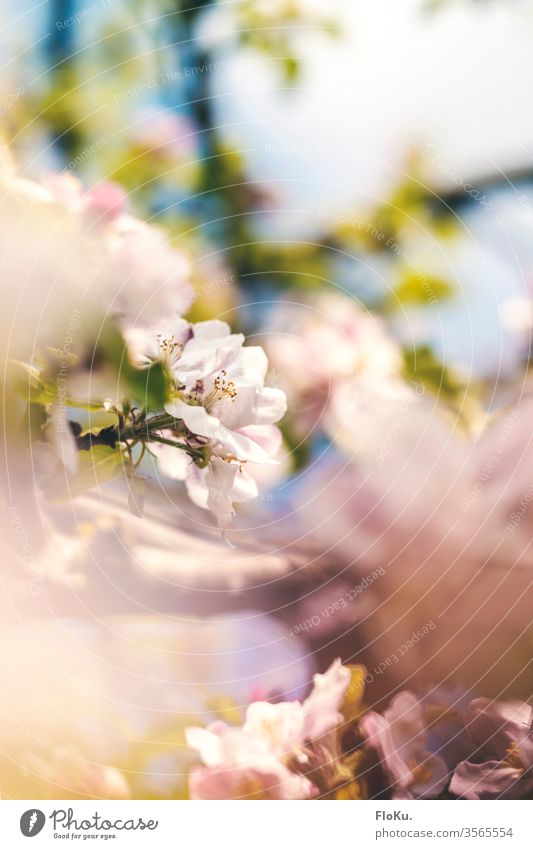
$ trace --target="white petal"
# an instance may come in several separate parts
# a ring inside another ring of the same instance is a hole
[[[188,470],[192,462],[184,450],[152,442],[151,441],[150,448],[156,456],[158,468],[164,476],[174,480],[185,480],[187,476]]]
[[[232,493],[234,481],[238,466],[233,463],[227,463],[217,457],[212,457],[205,479],[208,491],[207,505],[216,517],[219,527],[227,527],[234,513]]]
[[[234,398],[225,397],[214,405],[211,412],[218,417],[224,426],[232,430],[236,430],[253,423],[255,418],[254,411],[254,404],[257,392],[256,387],[246,386],[239,386],[236,394]]]
[[[251,475],[243,469],[239,469],[235,476],[232,493],[233,501],[236,502],[248,502],[257,498],[259,494],[257,483]]]
[[[218,442],[225,451],[242,461],[247,461],[257,463],[277,463],[260,445],[242,433],[238,432],[233,432],[226,428],[220,425],[218,438]]]
[[[185,736],[187,745],[198,752],[206,766],[216,766],[222,762],[222,755],[223,749],[221,737],[204,728],[198,727],[190,727],[185,730]]]
[[[339,711],[345,692],[350,680],[350,672],[337,658],[324,674],[315,674],[313,680],[313,689],[303,705],[305,717],[305,735],[307,739],[314,739],[322,736],[333,729],[343,719]]]
[[[231,334],[231,330],[228,324],[219,320],[208,320],[194,324],[194,334],[195,338],[208,340],[219,339],[232,335],[238,335],[236,334]]]
[[[192,502],[202,509],[209,509],[208,504],[208,490],[206,482],[207,469],[201,469],[192,462],[189,466],[186,482],[187,493]]]
[[[211,376],[216,376],[224,369],[228,371],[234,358],[234,352],[231,347],[221,346],[214,348],[195,345],[193,339],[186,347],[173,372],[176,378],[177,382],[191,388],[198,379],[205,380]]]
[[[244,347],[238,352],[232,370],[232,377],[237,382],[239,381],[253,385],[259,388],[263,386],[268,366],[268,361],[265,353],[262,347],[258,346]]]
[[[255,442],[272,458],[276,457],[282,445],[282,435],[280,430],[274,425],[250,425],[239,429],[239,433],[249,438]]]
[[[245,733],[265,738],[265,740],[275,753],[282,756],[286,755],[304,742],[304,714],[302,706],[299,702],[281,702],[276,704],[258,701],[249,705],[246,715],[246,722],[242,729]]]
[[[175,418],[183,420],[190,431],[196,435],[214,439],[218,438],[221,428],[219,420],[215,417],[208,414],[204,407],[194,405],[190,405],[180,399],[173,399],[165,405],[166,411]]]
[[[285,393],[281,389],[269,387],[265,387],[257,398],[255,407],[256,411],[255,424],[272,424],[280,420],[287,410],[287,401]]]

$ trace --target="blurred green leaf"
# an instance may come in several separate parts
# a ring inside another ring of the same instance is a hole
[[[418,273],[409,269],[404,271],[399,283],[387,298],[386,307],[390,309],[397,309],[404,305],[415,305],[426,306],[448,298],[453,295],[453,287],[444,279]]]
[[[482,418],[480,399],[476,393],[480,393],[480,387],[472,381],[466,383],[459,374],[439,361],[429,347],[425,345],[410,349],[404,349],[403,353],[404,365],[404,375],[406,379],[421,386],[438,397],[443,404],[451,407],[467,429]]]
[[[132,398],[147,410],[156,411],[162,409],[168,396],[169,386],[169,379],[162,364],[155,363],[146,368],[139,368],[131,364],[124,339],[116,326],[111,322],[107,322],[104,326],[97,347],[96,356],[97,362],[101,357],[104,362],[110,363],[119,374],[122,390],[131,394]]]
[[[80,451],[78,455],[78,469],[76,473],[68,482],[68,496],[76,496],[96,486],[100,486],[118,475],[124,470],[126,459],[121,449],[107,446],[95,446],[86,451]]]

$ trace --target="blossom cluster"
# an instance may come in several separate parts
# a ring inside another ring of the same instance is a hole
[[[290,400],[291,424],[299,438],[311,436],[320,425],[332,440],[343,444],[344,430],[349,430],[351,439],[355,439],[367,423],[369,416],[368,408],[379,398],[389,401],[410,397],[407,385],[402,378],[402,356],[400,347],[387,332],[381,319],[341,292],[327,292],[305,298],[298,292],[291,298],[288,294],[274,308],[266,345],[270,362]]]
[[[447,798],[485,799],[533,797],[533,708],[522,701],[501,701],[469,697],[463,690],[438,688],[421,694],[401,690],[382,713],[367,707],[363,699],[365,668],[344,666],[337,659],[324,674],[315,675],[312,691],[304,702],[254,702],[248,706],[243,726],[232,726],[219,720],[204,728],[189,728],[186,734],[188,745],[199,753],[203,765],[193,767],[190,777],[190,796],[197,799],[310,799],[314,798],[355,799],[373,798],[414,799]]]
[[[174,424],[161,430],[164,440],[151,442],[151,451],[155,453],[160,471],[169,478],[186,481],[187,490],[192,501],[201,507],[211,509],[222,527],[230,522],[234,503],[251,500],[259,495],[255,478],[247,471],[246,464],[272,463],[281,441],[280,431],[273,425],[284,415],[286,407],[285,395],[281,390],[264,386],[268,363],[262,347],[244,345],[244,335],[231,333],[225,321],[213,320],[192,324],[183,319],[178,319],[153,327],[132,329],[126,336],[140,366],[162,362],[171,379],[171,393],[164,407]]]
[[[152,456],[161,475],[184,481],[193,503],[214,513],[220,528],[229,525],[236,504],[257,497],[258,487],[249,466],[275,463],[282,437],[274,424],[284,415],[286,404],[283,391],[265,386],[268,362],[261,347],[245,345],[245,337],[217,319],[192,323],[184,318],[195,298],[187,253],[174,247],[163,232],[127,214],[125,192],[116,184],[102,183],[87,192],[71,174],[49,176],[44,186],[18,177],[10,161],[0,161],[0,182],[4,191],[0,203],[0,232],[6,233],[5,273],[24,284],[20,300],[28,302],[28,346],[23,339],[7,352],[7,404],[12,390],[19,404],[21,421],[30,415],[39,424],[32,435],[37,475],[45,480],[45,489],[55,497],[63,491],[67,497],[124,472],[130,486],[132,511],[141,515],[147,460]],[[41,304],[32,284],[36,262],[46,296]],[[11,445],[14,450],[20,429],[15,426]],[[48,453],[43,465],[41,449],[43,442]],[[12,312],[22,309],[17,299]]]

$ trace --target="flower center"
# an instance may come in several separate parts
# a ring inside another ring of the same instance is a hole
[[[169,338],[165,338],[159,333],[156,338],[157,338],[161,355],[168,360],[172,359],[177,360],[181,355],[183,351],[183,344],[179,342],[172,336]]]
[[[521,758],[520,753],[519,747],[515,743],[511,743],[506,752],[505,758],[505,762],[511,767],[523,771],[525,770],[525,766]]]
[[[218,375],[214,380],[213,387],[207,396],[202,399],[202,404],[207,410],[218,402],[227,398],[233,403],[237,394],[237,389],[234,382],[227,379],[227,374],[226,370],[221,370]],[[203,381],[197,381],[197,385],[193,391],[193,395],[196,395],[196,400],[198,400],[198,384],[201,383],[201,392],[204,391]]]

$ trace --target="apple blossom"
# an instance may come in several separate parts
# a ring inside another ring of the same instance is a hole
[[[361,718],[360,727],[369,747],[376,751],[388,780],[393,797],[397,799],[429,798],[438,796],[448,782],[448,769],[442,758],[427,751],[427,730],[420,702],[413,693],[405,691],[394,697],[388,709],[381,715],[371,710]]]
[[[318,771],[320,767],[331,770],[334,746],[331,741],[322,751],[327,738],[344,720],[340,711],[351,676],[350,670],[337,659],[325,673],[314,675],[312,692],[303,702],[254,702],[248,706],[244,724],[236,728],[218,721],[205,728],[189,728],[186,733],[187,745],[199,752],[204,765],[193,770],[190,779],[191,795],[195,798],[286,798],[307,799],[317,795],[320,790],[304,773]]]
[[[533,710],[530,704],[520,701],[498,702],[479,697],[471,702],[465,714],[465,726],[468,736],[474,745],[471,755],[457,765],[450,786],[451,792],[466,799],[524,798],[533,791],[533,736],[532,732]]]
[[[387,334],[382,320],[362,308],[355,299],[339,293],[323,293],[302,299],[299,292],[292,301],[287,298],[279,302],[274,309],[266,348],[271,365],[288,396],[293,414],[292,424],[299,436],[308,435],[324,417],[327,427],[329,410],[337,389],[346,386],[352,398],[358,399],[361,382],[380,389],[398,380],[402,366],[401,350]]]
[[[268,363],[263,350],[255,346],[244,346],[244,335],[231,333],[228,324],[215,320],[190,324],[179,318],[164,326],[133,327],[126,332],[132,358],[141,365],[160,361],[168,371],[172,382],[172,393],[164,408],[175,421],[174,431],[166,429],[162,435],[166,442],[158,443],[157,439],[150,445],[162,473],[172,479],[185,480],[190,497],[197,505],[214,512],[221,527],[227,526],[233,513],[233,504],[251,500],[258,495],[257,485],[246,464],[272,463],[280,442],[279,431],[273,425],[285,413],[286,403],[284,393],[279,389],[264,387]],[[194,447],[202,455],[201,463],[187,450]],[[176,445],[170,445],[173,437],[185,451],[176,450]]]

